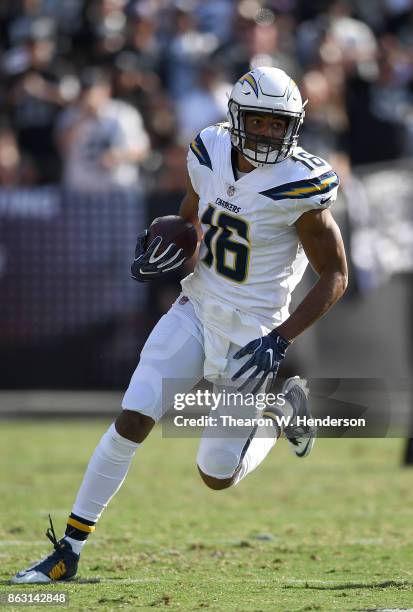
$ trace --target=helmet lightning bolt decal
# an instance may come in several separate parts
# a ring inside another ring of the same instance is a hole
[[[239,81],[241,85],[245,83],[246,82],[250,85],[254,92],[257,97],[258,97],[258,85],[253,75],[249,72],[242,76],[239,80]]]

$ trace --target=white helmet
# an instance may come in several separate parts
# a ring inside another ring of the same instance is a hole
[[[232,144],[255,167],[271,164],[279,163],[291,155],[297,143],[299,130],[303,122],[305,114],[302,99],[296,83],[282,70],[272,67],[260,67],[252,70],[241,77],[234,86],[231,92],[228,104],[228,116]],[[269,113],[287,120],[287,127],[283,139],[270,139],[248,134],[248,142],[255,142],[255,150],[246,147],[247,134],[245,130],[245,112],[264,113]]]

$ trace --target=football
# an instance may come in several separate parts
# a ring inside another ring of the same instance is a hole
[[[165,250],[169,244],[173,243],[183,250],[183,253],[186,259],[189,259],[195,251],[197,244],[197,233],[195,228],[191,223],[184,220],[179,216],[171,215],[155,218],[150,226],[148,244],[150,244],[155,237],[162,236],[162,244],[159,254]]]

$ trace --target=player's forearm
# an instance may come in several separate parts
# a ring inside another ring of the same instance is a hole
[[[196,229],[198,236],[199,242],[202,238],[202,230],[201,225],[199,221],[198,214],[198,210],[199,196],[193,191],[192,186],[189,182],[188,178],[188,190],[183,199],[181,203],[179,211],[179,215],[186,221],[188,221],[194,225]]]
[[[293,340],[327,312],[343,295],[347,286],[347,275],[341,271],[327,272],[322,273],[317,282],[299,305],[295,311],[277,330],[282,337],[289,341]]]

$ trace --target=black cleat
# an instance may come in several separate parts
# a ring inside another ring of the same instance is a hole
[[[65,539],[57,540],[51,518],[49,515],[50,525],[46,532],[46,535],[54,545],[54,552],[26,569],[19,572],[11,579],[11,583],[16,584],[25,584],[48,583],[56,581],[66,581],[72,579],[76,574],[80,555],[74,553],[69,543]]]

